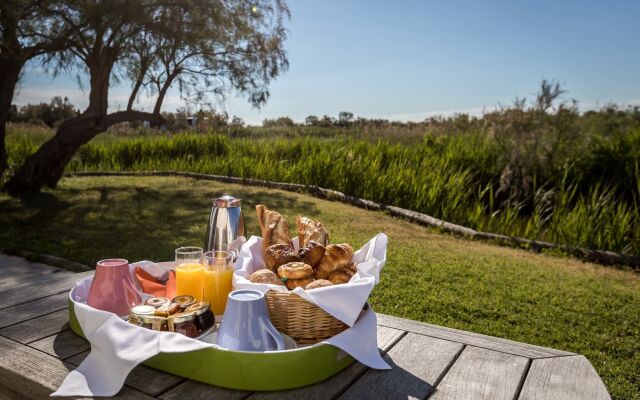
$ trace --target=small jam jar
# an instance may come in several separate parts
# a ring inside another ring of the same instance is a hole
[[[131,308],[129,315],[129,322],[140,326],[139,319],[144,316],[153,316],[155,312],[155,308],[151,306],[147,305],[139,305]]]
[[[157,331],[168,331],[167,324],[167,319],[163,317],[155,316],[148,316],[138,316],[139,323],[138,325],[145,328]]]
[[[194,297],[189,295],[181,295],[172,299],[172,303],[174,303],[178,304],[181,310],[187,310],[185,309],[196,302]]]
[[[151,306],[155,308],[158,308],[168,303],[169,303],[169,299],[165,297],[151,297],[145,301],[145,305],[147,305]]]
[[[195,312],[182,312],[170,316],[167,318],[169,331],[179,333],[192,338],[198,336],[198,332],[196,327],[195,318]]]
[[[193,304],[186,309],[186,312],[193,312],[195,315],[195,322],[198,335],[200,335],[209,329],[213,326],[215,322],[215,318],[213,313],[208,302],[198,302]]]

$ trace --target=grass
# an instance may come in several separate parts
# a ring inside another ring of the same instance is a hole
[[[173,249],[182,245],[199,245],[203,241],[211,197],[227,191],[242,198],[249,234],[259,234],[253,210],[256,203],[262,202],[284,213],[291,222],[298,212],[317,218],[327,226],[334,242],[348,241],[358,248],[380,230],[389,236],[388,262],[382,273],[380,285],[373,292],[371,301],[376,311],[431,323],[584,354],[591,361],[615,399],[640,399],[640,276],[630,271],[603,267],[566,258],[539,254],[460,239],[378,213],[293,193],[183,178],[86,177],[63,179],[57,190],[18,199],[0,195],[0,250],[7,252],[22,250],[53,254],[91,265],[100,259],[115,256],[135,260],[170,260],[173,256]]]

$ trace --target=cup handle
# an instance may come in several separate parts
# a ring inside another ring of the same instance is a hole
[[[125,277],[122,280],[125,291],[126,300],[129,305],[135,305],[141,303],[141,296],[133,284],[133,282]]]
[[[266,334],[263,336],[263,340],[268,340],[270,339],[274,341],[276,345],[276,350],[285,350],[285,345],[283,336],[278,332],[269,320],[262,320],[263,327]]]

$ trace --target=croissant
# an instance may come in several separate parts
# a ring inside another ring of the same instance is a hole
[[[352,246],[346,243],[342,244],[336,244],[328,245],[325,252],[316,269],[316,279],[327,279],[330,273],[341,268],[345,267],[351,263],[351,259],[354,253]]]
[[[327,279],[334,284],[340,284],[349,282],[350,280],[357,271],[357,269],[354,264],[349,264],[348,266],[341,268],[330,273]]]
[[[271,270],[275,272],[279,266],[291,262],[303,261],[302,260],[301,256],[295,251],[293,247],[287,244],[275,244],[270,246],[266,249],[264,258],[266,267]]]
[[[329,241],[328,233],[324,225],[319,222],[316,222],[309,218],[301,216],[296,216],[296,224],[298,232],[299,244],[300,248],[304,247],[308,241],[313,240],[324,246],[328,245]]]
[[[257,216],[263,239],[263,250],[266,254],[266,250],[272,245],[277,244],[285,244],[293,247],[290,236],[288,223],[285,217],[277,212],[269,210],[263,205],[257,205],[256,208]]]
[[[325,253],[325,246],[319,243],[314,240],[309,240],[298,252],[298,256],[307,264],[315,268],[319,263]]]

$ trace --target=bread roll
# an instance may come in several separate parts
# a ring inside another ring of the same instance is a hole
[[[354,253],[352,246],[346,243],[342,244],[336,244],[328,245],[325,252],[316,269],[315,274],[317,279],[327,279],[330,273],[346,266],[351,263],[351,259]]]
[[[279,267],[277,273],[280,278],[285,278],[288,280],[293,280],[307,278],[313,278],[313,268],[309,265],[302,262],[292,262],[283,265]]]
[[[288,222],[282,215],[277,212],[269,210],[263,205],[257,205],[256,208],[258,222],[261,230],[263,241],[263,253],[272,245],[279,244],[285,244],[293,247],[290,236]]]
[[[274,272],[268,269],[261,269],[251,274],[249,278],[250,282],[255,283],[259,283],[272,284],[277,285],[284,286],[284,284],[277,276]]]
[[[317,266],[324,255],[326,249],[323,245],[319,243],[314,240],[310,240],[297,252],[302,261],[311,266],[315,268]]]
[[[323,287],[332,286],[333,284],[331,281],[322,279],[318,279],[320,280],[315,280],[305,286],[305,290],[308,290]]]
[[[276,244],[268,247],[265,252],[264,259],[266,267],[271,270],[275,272],[280,266],[290,262],[297,262],[302,261],[302,259],[292,246],[285,244]]]
[[[315,280],[311,277],[307,278],[297,279],[290,279],[286,281],[286,285],[289,290],[293,290],[297,287],[305,287],[309,284]]]

